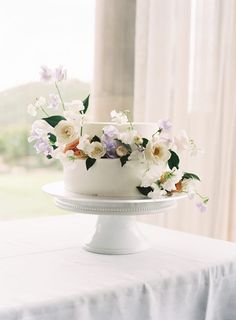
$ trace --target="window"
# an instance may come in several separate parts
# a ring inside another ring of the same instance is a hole
[[[31,216],[64,213],[55,208],[51,199],[42,193],[41,187],[44,183],[61,179],[61,173],[59,164],[54,162],[46,161],[42,158],[38,157],[27,141],[30,126],[33,119],[27,115],[27,107],[36,97],[45,96],[52,91],[53,87],[39,82],[39,71],[41,65],[47,65],[52,68],[62,64],[68,71],[68,78],[61,90],[66,101],[85,97],[90,90],[93,70],[95,3],[95,0],[43,0],[39,1],[25,0],[2,0],[0,14],[0,50],[1,54],[0,65],[1,74],[0,79],[0,196],[1,200],[0,219],[22,218]]]

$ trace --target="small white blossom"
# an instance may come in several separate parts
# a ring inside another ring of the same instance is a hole
[[[111,112],[111,118],[112,122],[115,122],[117,124],[126,124],[128,123],[128,119],[126,114],[125,113],[120,111],[121,112],[117,112],[114,110],[112,111]]]
[[[190,146],[190,140],[185,130],[183,130],[175,137],[174,138],[174,144],[176,147],[178,152],[179,151],[188,150]]]
[[[41,97],[37,99],[36,98],[35,107],[38,109],[42,108],[46,106],[46,99],[45,98],[41,96]]]
[[[155,165],[150,168],[150,169],[145,172],[142,178],[141,185],[141,186],[146,187],[154,185],[152,184],[156,182],[160,179],[160,178],[163,172],[163,168],[164,167]]]
[[[122,141],[123,143],[128,144],[132,144],[134,140],[134,137],[137,136],[137,131],[135,130],[129,130],[127,131],[121,132],[118,137],[118,139]]]
[[[176,184],[180,181],[183,175],[183,173],[179,170],[177,170],[173,169],[170,175],[169,174],[165,181],[161,184],[164,189],[168,191],[171,191],[176,190],[176,186],[174,185]]]
[[[156,186],[153,191],[148,193],[148,197],[152,199],[157,199],[162,197],[166,195],[166,191],[165,190],[161,190],[158,186]]]
[[[28,105],[27,110],[29,115],[33,116],[34,118],[37,114],[37,109],[33,104],[29,104],[31,105]]]

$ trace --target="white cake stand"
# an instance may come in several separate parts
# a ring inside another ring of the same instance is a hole
[[[131,199],[123,198],[117,198],[115,199],[107,197],[85,196],[72,193],[65,191],[63,182],[55,182],[43,186],[42,190],[54,198],[56,206],[65,210],[86,214],[94,214],[98,216],[96,226],[94,231],[87,243],[84,244],[84,248],[88,251],[103,254],[127,254],[139,252],[149,248],[149,244],[139,229],[138,224],[136,221],[136,216],[158,213],[174,208],[176,205],[177,200],[184,198],[187,195],[180,195],[158,199],[136,198]]]

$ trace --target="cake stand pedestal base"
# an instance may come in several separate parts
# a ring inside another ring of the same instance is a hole
[[[98,218],[95,230],[83,246],[88,251],[103,254],[130,254],[139,252],[149,248],[149,244],[139,229],[138,223],[136,221],[136,217],[141,215],[154,214],[167,211],[176,207],[177,200],[187,197],[184,195],[178,195],[170,197],[163,197],[159,199],[137,198],[114,198],[108,197],[86,196],[71,193],[65,190],[63,182],[55,182],[43,186],[43,190],[48,194],[53,196],[56,206],[62,209],[83,214],[93,214],[98,216]]]
[[[90,237],[87,243],[83,247],[88,251],[96,253],[105,254],[127,254],[136,253],[144,250],[149,248],[149,244],[143,235],[139,230],[137,221],[135,216],[109,215],[99,215],[97,221],[94,233]]]

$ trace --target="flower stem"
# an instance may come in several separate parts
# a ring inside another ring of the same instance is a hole
[[[45,108],[41,107],[42,112],[48,117],[50,115],[43,109]]]
[[[55,82],[55,86],[57,90],[61,103],[64,111],[65,111],[65,107],[64,102],[61,95],[59,88],[57,84],[57,82]]]

